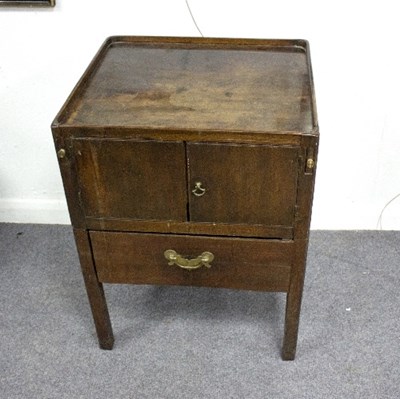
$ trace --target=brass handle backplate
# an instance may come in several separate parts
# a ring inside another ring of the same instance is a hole
[[[192,191],[192,192],[195,196],[200,197],[204,195],[206,191],[206,189],[202,187],[202,182],[195,182],[195,187]]]
[[[210,263],[214,260],[214,255],[210,252],[204,252],[200,255],[192,259],[188,259],[178,254],[175,250],[169,249],[164,252],[165,258],[169,261],[168,264],[172,266],[172,265],[176,265],[181,268],[188,270],[194,270],[199,268],[203,266],[210,268],[211,267]]]

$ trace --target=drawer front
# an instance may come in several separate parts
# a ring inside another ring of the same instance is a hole
[[[130,140],[102,139],[88,138],[88,139],[73,139],[74,154],[78,176],[81,203],[86,217],[101,218],[116,218],[140,220],[166,220],[185,221],[187,200],[185,190],[186,183],[185,158],[184,143]]]
[[[91,231],[90,236],[97,273],[99,281],[107,283],[119,283],[203,286],[255,290],[282,291],[286,293],[289,287],[291,266],[293,255],[293,241],[288,241],[253,239],[219,238],[214,237],[150,234],[122,233]],[[176,254],[174,261],[170,256],[167,260],[165,253],[167,250],[175,251],[168,254]],[[194,269],[189,270],[181,266]]]

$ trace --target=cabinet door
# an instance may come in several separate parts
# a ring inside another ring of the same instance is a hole
[[[285,226],[293,226],[296,199],[299,147],[256,145],[215,144],[193,143],[188,145],[189,185],[189,198],[190,220],[200,222],[208,222],[258,224]]]
[[[185,190],[186,185],[185,150],[183,143],[146,141],[84,138],[85,139],[73,139],[74,155],[77,169],[81,202],[86,216],[98,218],[117,218],[159,220],[175,220],[182,221],[186,220],[186,208],[187,198]]]

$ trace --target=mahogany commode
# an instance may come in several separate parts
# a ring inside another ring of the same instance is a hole
[[[102,283],[113,283],[204,286],[264,291],[287,292],[286,314],[282,358],[289,360],[295,356],[308,241],[318,142],[319,137],[308,42],[300,40],[268,40],[144,37],[111,37],[104,43],[53,122],[52,129],[83,274],[101,348],[112,349],[114,340]]]

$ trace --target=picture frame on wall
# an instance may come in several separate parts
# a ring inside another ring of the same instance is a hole
[[[26,7],[32,7],[36,6],[41,7],[54,7],[56,2],[56,0],[0,0],[0,6],[21,7],[19,6]]]

